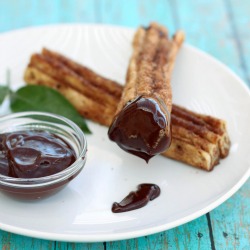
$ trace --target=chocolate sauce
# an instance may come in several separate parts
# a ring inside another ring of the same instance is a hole
[[[146,206],[146,205],[149,201],[153,200],[159,196],[160,194],[160,187],[155,184],[140,184],[137,191],[135,192],[130,192],[128,196],[127,196],[119,203],[115,202],[112,206],[112,212],[115,213],[125,212],[137,209]]]
[[[74,150],[61,138],[47,131],[29,130],[31,131],[21,131],[10,133],[0,134],[0,174],[17,178],[37,178],[52,175],[61,171],[68,167],[77,159]]]
[[[112,124],[109,129],[108,134],[110,139],[118,144],[118,146],[127,152],[131,153],[137,156],[142,158],[148,162],[150,158],[165,151],[170,145],[171,141],[170,120],[170,115],[167,119],[165,115],[159,107],[158,103],[154,99],[150,98],[139,97],[133,101],[128,103],[115,118]]]

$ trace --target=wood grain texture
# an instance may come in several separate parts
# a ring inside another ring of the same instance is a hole
[[[147,26],[151,21],[159,22],[165,25],[173,32],[175,27],[171,5],[169,1],[158,1],[150,0],[142,1],[136,0],[138,1],[124,0],[119,1],[109,0],[100,0],[97,7],[99,19],[102,23],[118,25],[132,27],[138,27],[139,25],[143,25]]]
[[[250,181],[248,181],[233,197],[224,203],[216,209],[211,213],[211,217],[215,244],[217,247],[217,249],[229,249],[227,250],[236,249],[249,249],[250,243]]]
[[[224,0],[201,0],[198,5],[196,1],[184,1],[178,0],[178,17],[180,20],[180,27],[185,30],[187,34],[186,37],[187,42],[197,47],[213,56],[222,62],[233,70],[237,74],[242,78],[244,77],[244,72],[241,66],[241,62],[240,58],[234,38],[232,32],[227,10],[225,5]]]
[[[238,1],[232,0],[224,0],[224,2],[228,18],[228,22],[230,23],[232,36],[239,56],[240,61],[240,65],[243,72],[244,73],[243,78],[250,88],[250,42],[249,44],[250,38],[250,29],[249,6],[249,2],[242,0]]]
[[[65,0],[2,0],[0,2],[0,32],[26,27],[33,26],[49,24],[60,23],[82,22],[89,23],[95,23],[97,20],[96,2],[91,0],[84,0],[86,1],[76,0],[73,1]]]
[[[172,249],[185,249],[189,250],[196,249],[205,249],[210,246],[209,230],[207,226],[207,221],[204,216],[177,228],[160,233],[145,237],[142,237],[135,239],[113,242],[107,243],[107,249],[109,250],[122,249],[120,250],[130,249],[149,250]]]
[[[36,239],[30,237],[26,237],[10,233],[2,231],[0,231],[0,249],[9,250],[21,250],[32,249],[43,250],[41,249],[51,250],[55,249],[55,243],[52,241],[51,241]]]
[[[250,1],[246,0],[190,0],[186,1],[178,0],[160,0],[156,1],[150,0],[141,1],[125,0],[118,1],[112,0],[78,0],[74,1],[66,0],[40,0],[0,0],[0,32],[30,26],[57,23],[73,22],[92,23],[103,23],[134,27],[141,25],[146,25],[153,20],[168,26],[172,34],[177,28],[183,28],[187,35],[187,42],[207,52],[226,64],[250,85],[250,17],[249,13],[250,7]],[[24,250],[43,249],[54,250],[74,249],[78,250],[83,249],[95,250],[100,249],[207,249],[249,249],[250,243],[250,179],[233,197],[210,213],[191,222],[171,230],[145,237],[121,241],[98,243],[72,243],[41,240],[0,231],[0,249],[20,249]]]

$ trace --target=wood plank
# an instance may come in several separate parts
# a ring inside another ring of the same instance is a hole
[[[101,243],[76,243],[64,242],[60,242],[45,240],[29,237],[19,235],[7,232],[0,230],[0,249],[7,250],[12,250],[16,249],[21,250],[40,250],[38,249],[44,250],[42,249],[51,250],[81,250],[85,249],[92,250],[101,250],[105,249],[104,244],[100,242]]]
[[[104,250],[105,248],[104,243],[79,243],[61,242],[56,242],[55,245],[55,249],[53,250]]]
[[[93,23],[97,21],[97,14],[95,6],[95,1],[80,1],[82,0],[69,1],[53,0],[55,1],[47,0],[39,1],[35,0],[23,1],[10,0],[6,1],[0,1],[0,32],[21,28],[25,27],[58,23],[76,22]]]
[[[233,38],[230,24],[228,19],[228,15],[225,9],[223,0],[207,0],[195,1],[197,0],[184,1],[178,0],[177,3],[180,27],[186,31],[186,41],[190,44],[208,53],[216,58],[232,69],[235,72],[242,78],[244,78],[244,73],[241,67],[241,63],[236,44]]]
[[[212,224],[214,235],[214,239],[217,249],[249,249],[250,243],[250,188],[250,179],[232,198],[231,198],[212,212],[211,215]]]
[[[124,249],[137,249],[142,250],[146,249],[150,250],[173,249],[179,250],[186,249],[207,249],[210,245],[209,230],[207,226],[207,221],[205,215],[196,220],[179,227],[160,233],[145,237],[142,237],[134,239],[121,241],[111,242],[107,242],[107,250]]]
[[[52,241],[43,240],[39,239],[32,238],[10,233],[0,230],[0,249],[7,250],[12,250],[16,249],[21,250],[40,250],[38,249],[54,250],[54,242]]]
[[[225,7],[227,11],[229,21],[231,25],[231,28],[232,36],[234,40],[240,59],[240,65],[242,69],[244,72],[244,79],[250,88],[250,56],[249,58],[250,52],[250,21],[249,14],[250,6],[249,1],[241,0],[236,1],[234,0],[224,0]]]
[[[173,15],[171,5],[168,1],[158,1],[150,0],[140,1],[122,0],[118,1],[108,0],[100,0],[97,7],[98,9],[98,15],[101,22],[107,24],[112,24],[129,27],[137,27],[141,25],[147,26],[150,22],[155,21],[159,22],[167,26],[172,33],[175,29],[175,24],[173,19]]]

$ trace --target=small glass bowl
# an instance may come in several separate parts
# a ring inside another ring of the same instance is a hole
[[[3,191],[8,194],[18,198],[37,199],[50,195],[60,190],[80,173],[86,162],[87,143],[85,135],[77,125],[68,119],[58,115],[42,112],[22,112],[18,113],[7,115],[0,118],[0,134],[29,130],[41,130],[50,132],[60,137],[70,145],[75,152],[76,156],[76,161],[67,168],[60,172],[49,176],[37,178],[17,178],[5,176],[0,174],[0,191]]]

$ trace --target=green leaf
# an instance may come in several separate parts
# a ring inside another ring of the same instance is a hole
[[[9,88],[6,86],[0,86],[0,106],[2,104],[5,98],[9,93]]]
[[[12,111],[14,112],[33,111],[37,111],[48,112],[60,115],[66,117],[76,123],[83,131],[87,133],[91,133],[84,119],[76,110],[68,100],[57,91],[49,87],[33,85],[29,85],[21,88],[16,91],[16,92],[11,94],[11,102],[10,106]]]

